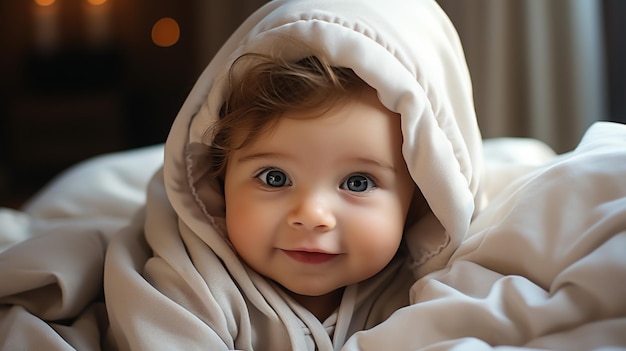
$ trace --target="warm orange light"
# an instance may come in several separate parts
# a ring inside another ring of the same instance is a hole
[[[108,0],[88,0],[88,2],[92,5],[99,5],[103,4]]]
[[[56,2],[54,1],[56,0],[35,0],[35,3],[40,6],[49,6]]]
[[[167,17],[159,19],[153,26],[151,35],[153,43],[158,46],[163,47],[168,47],[173,45],[177,43],[179,39],[180,35],[180,29],[178,23],[174,19]]]

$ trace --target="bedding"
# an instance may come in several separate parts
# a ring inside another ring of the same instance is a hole
[[[525,349],[592,350],[626,348],[625,255],[626,241],[626,126],[602,121],[592,126],[577,149],[557,156],[542,142],[530,139],[506,138],[484,140],[485,179],[498,179],[486,188],[488,205],[472,226],[472,234],[453,256],[447,267],[422,278],[413,289],[419,311],[408,319],[400,318],[405,311],[396,312],[402,327],[389,325],[355,336],[350,347],[366,350],[389,349],[389,340],[395,340],[398,349],[429,350],[518,350]],[[38,193],[20,210],[0,209],[0,236],[3,251],[0,256],[0,350],[96,350],[107,349],[108,320],[102,292],[102,269],[106,244],[112,233],[125,225],[142,208],[149,179],[162,164],[163,145],[105,155],[82,163],[64,172]]]
[[[145,185],[162,163],[163,155],[162,144],[149,147],[99,156],[68,169],[33,196],[20,210],[0,208],[0,350],[99,350],[108,323],[102,295],[102,285],[104,254],[110,237],[129,222],[130,217],[145,203]]]

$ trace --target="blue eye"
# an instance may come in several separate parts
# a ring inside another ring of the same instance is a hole
[[[291,181],[284,172],[278,169],[274,168],[268,168],[257,175],[256,177],[265,184],[271,187],[282,187],[291,185]]]
[[[366,176],[359,174],[349,176],[341,185],[340,188],[348,190],[354,192],[364,192],[372,190],[376,185],[373,180]]]

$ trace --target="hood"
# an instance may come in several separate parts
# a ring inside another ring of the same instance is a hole
[[[414,272],[418,277],[431,271],[443,267],[466,233],[479,204],[479,179],[481,164],[481,140],[474,111],[470,78],[458,36],[448,18],[434,0],[275,0],[266,4],[245,21],[223,46],[201,75],[175,120],[165,146],[164,180],[168,198],[179,218],[223,259],[234,255],[224,235],[208,235],[207,225],[224,231],[224,198],[207,177],[209,166],[202,142],[205,131],[216,118],[227,93],[227,73],[234,60],[246,52],[280,55],[289,60],[295,60],[322,52],[331,64],[350,68],[376,91],[383,105],[400,115],[403,139],[403,155],[413,180],[423,193],[431,211],[406,231],[405,236],[412,257]]]

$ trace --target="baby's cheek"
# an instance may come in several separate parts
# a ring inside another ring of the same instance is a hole
[[[396,214],[385,212],[378,216],[369,216],[368,220],[361,222],[359,230],[361,234],[359,241],[365,256],[370,256],[373,261],[380,260],[384,261],[389,260],[394,256],[400,244],[403,233],[403,219]]]
[[[272,207],[265,204],[248,201],[240,201],[227,205],[226,220],[227,228],[229,232],[229,236],[237,237],[242,236],[247,240],[258,238],[264,234],[273,223],[276,211],[272,211]]]
[[[253,235],[252,231],[255,222],[253,218],[250,218],[250,214],[245,207],[234,204],[227,207],[226,214],[226,225],[229,239],[234,243],[239,242],[242,237]]]

